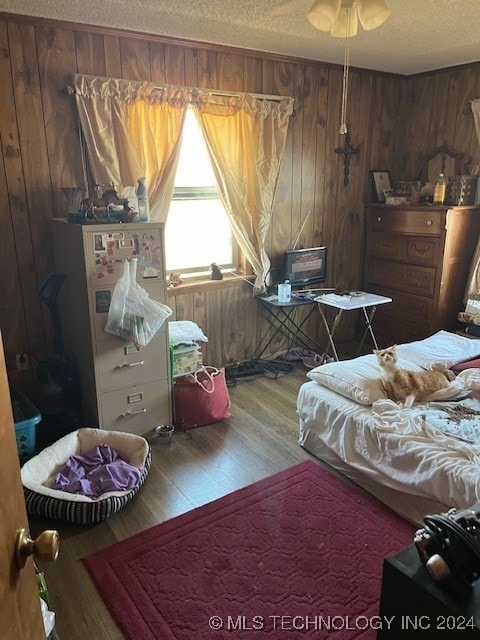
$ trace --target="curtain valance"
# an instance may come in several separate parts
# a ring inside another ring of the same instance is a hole
[[[77,74],[74,81],[74,91],[81,124],[94,177],[100,185],[112,182],[126,186],[135,185],[138,177],[146,177],[149,190],[152,219],[166,221],[173,191],[182,130],[186,109],[191,107],[203,132],[216,177],[219,194],[230,220],[235,237],[251,264],[257,277],[255,284],[257,290],[263,290],[270,268],[270,262],[265,250],[265,240],[270,224],[278,176],[284,152],[289,120],[293,112],[293,99],[289,97],[260,96],[247,93],[228,95],[210,90],[170,85],[158,86],[152,83],[81,75]]]

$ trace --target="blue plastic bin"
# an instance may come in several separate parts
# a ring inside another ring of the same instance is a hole
[[[11,396],[13,412],[16,420],[14,424],[16,437],[18,454],[21,462],[25,461],[29,458],[34,455],[36,443],[36,426],[41,420],[41,415],[39,411],[28,399],[22,392],[16,389],[11,389]]]

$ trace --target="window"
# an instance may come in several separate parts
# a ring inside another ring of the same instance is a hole
[[[234,269],[235,249],[230,223],[217,191],[214,175],[203,136],[192,109],[188,107],[184,125],[174,191],[165,228],[166,267],[168,272],[180,273],[184,276],[210,274],[210,265],[214,262],[224,269]]]

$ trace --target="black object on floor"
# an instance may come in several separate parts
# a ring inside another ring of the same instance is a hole
[[[292,372],[295,368],[295,364],[286,362],[282,359],[255,359],[253,360],[226,366],[225,371],[227,386],[233,386],[239,381],[245,381],[259,378],[264,375],[270,378],[275,378]]]

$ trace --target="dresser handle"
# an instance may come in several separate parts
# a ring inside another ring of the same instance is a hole
[[[144,365],[144,361],[136,361],[138,362],[129,363],[125,362],[119,365],[117,365],[116,364],[115,369],[120,369],[127,368]]]
[[[145,408],[142,409],[137,411],[128,411],[124,413],[120,414],[120,417],[124,417],[138,415],[138,414],[147,413],[147,409]]]
[[[377,222],[381,222],[382,220],[382,218],[381,217],[377,217]]]
[[[410,303],[409,308],[411,309],[409,310],[420,311],[424,311],[425,309],[425,304],[419,303],[418,304]]]
[[[379,244],[383,247],[381,248],[389,248],[393,247],[395,243],[393,241],[389,243],[385,242],[382,242]]]
[[[427,220],[426,224],[428,225],[426,226],[430,226],[434,223],[433,222],[432,220]]]
[[[427,253],[430,249],[432,247],[428,246],[424,248],[417,247],[417,246],[414,242],[414,248],[417,253],[423,254]]]

